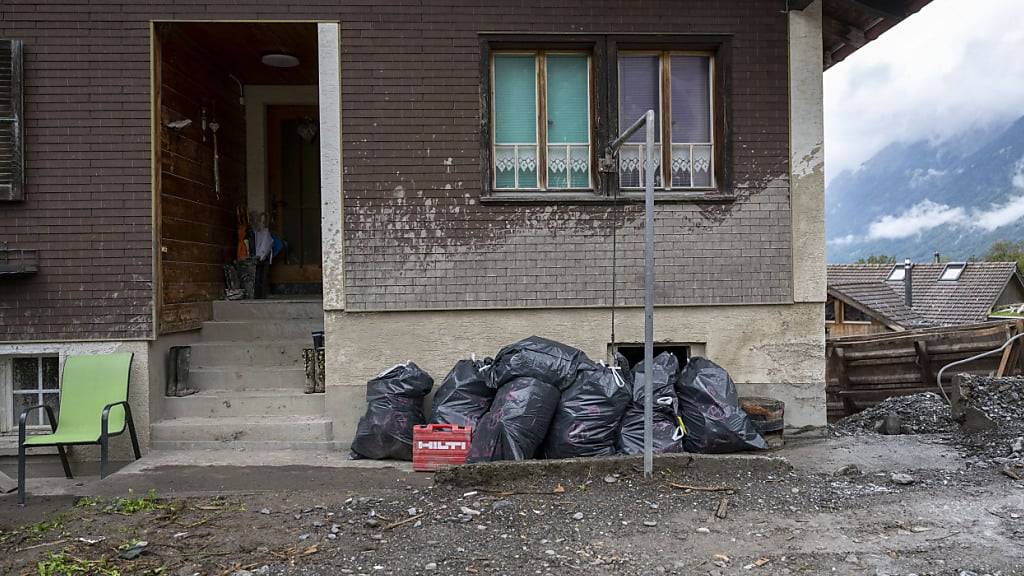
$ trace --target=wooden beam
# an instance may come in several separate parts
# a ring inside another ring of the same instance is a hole
[[[901,20],[907,16],[907,8],[906,3],[902,0],[842,0],[847,4],[877,17],[896,20]]]
[[[932,383],[938,384],[928,351],[927,343],[922,340],[916,340],[914,344],[921,373],[922,383],[926,386]]]

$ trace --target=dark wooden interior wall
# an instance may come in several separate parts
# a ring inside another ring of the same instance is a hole
[[[159,224],[161,246],[159,332],[166,333],[195,329],[212,317],[212,301],[222,297],[224,286],[223,265],[234,258],[237,239],[236,208],[245,202],[245,112],[240,104],[238,86],[228,75],[232,72],[217,66],[216,54],[206,53],[180,31],[164,26],[157,30],[160,41],[160,191]],[[203,107],[207,110],[208,121],[220,124],[217,134],[219,158],[220,192],[215,191],[213,133],[208,129],[203,134],[201,118]],[[191,125],[179,131],[167,127],[167,122],[192,119]]]

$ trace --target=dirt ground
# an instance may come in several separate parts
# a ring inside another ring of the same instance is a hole
[[[4,574],[324,575],[345,574],[631,574],[728,575],[732,574],[941,575],[1024,574],[1024,484],[1003,474],[1000,468],[961,456],[945,435],[838,438],[793,443],[780,453],[793,467],[771,460],[722,460],[712,467],[682,458],[660,463],[653,480],[643,480],[638,459],[607,466],[588,464],[520,474],[514,465],[488,477],[460,476],[455,484],[435,482],[434,476],[393,469],[226,467],[171,467],[125,478],[116,475],[98,484],[89,497],[31,497],[28,507],[18,507],[13,496],[0,497],[0,571]]]

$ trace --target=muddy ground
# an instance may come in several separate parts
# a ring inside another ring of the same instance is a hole
[[[338,574],[654,574],[705,575],[756,574],[919,575],[1024,574],[1024,483],[1006,476],[999,467],[963,458],[943,435],[821,439],[795,444],[780,453],[793,463],[793,469],[770,460],[708,466],[679,459],[661,464],[653,480],[643,480],[638,461],[517,474],[515,469],[480,477],[457,476],[458,485],[435,483],[432,476],[391,469],[359,470],[310,468],[160,469],[127,480],[110,477],[94,497],[34,497],[21,509],[10,496],[0,499],[0,572],[7,574],[333,575]],[[165,492],[167,475],[198,481],[211,474],[231,490],[210,490],[198,497],[194,489]],[[148,542],[135,559],[126,559],[133,543]],[[149,485],[158,486],[155,498],[146,496]]]

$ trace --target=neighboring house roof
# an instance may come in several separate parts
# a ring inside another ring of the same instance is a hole
[[[910,308],[905,305],[905,286],[902,280],[887,280],[895,264],[845,264],[828,266],[828,290],[830,295],[860,308],[894,329],[971,324],[987,321],[991,310],[1011,281],[1023,287],[1014,262],[969,262],[957,280],[939,280],[947,264],[914,264],[912,271],[912,302]]]
[[[932,0],[822,0],[822,22],[823,32],[824,68],[828,69],[930,3]],[[787,7],[792,10],[802,10],[811,4],[813,0],[787,0]]]

